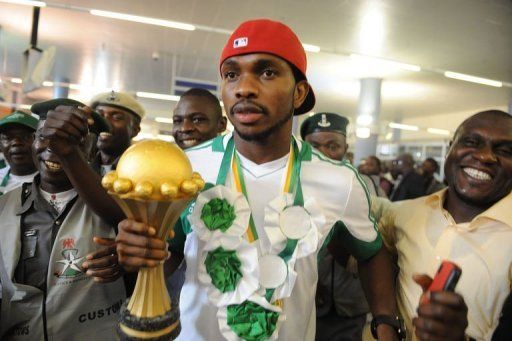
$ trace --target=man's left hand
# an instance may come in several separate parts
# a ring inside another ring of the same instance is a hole
[[[89,254],[86,256],[86,260],[81,266],[86,270],[86,274],[94,279],[95,282],[104,283],[115,281],[122,275],[117,256],[115,239],[95,237],[93,239],[95,243],[104,246],[97,251]]]
[[[433,279],[426,275],[416,275],[412,277],[422,288],[424,292],[423,295],[430,295],[428,304],[420,304],[417,310],[419,316],[413,319],[413,324],[415,328],[415,333],[418,340],[465,340],[465,331],[468,325],[467,315],[468,309],[462,296],[456,293],[447,291],[426,292]]]

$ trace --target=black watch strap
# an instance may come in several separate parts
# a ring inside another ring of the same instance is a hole
[[[372,336],[376,339],[378,339],[377,331],[377,327],[381,324],[386,324],[394,328],[400,340],[406,340],[406,329],[402,319],[397,316],[383,315],[377,315],[373,317],[371,324],[371,330]]]

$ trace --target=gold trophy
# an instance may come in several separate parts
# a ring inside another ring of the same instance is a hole
[[[167,142],[155,140],[145,140],[133,145],[124,152],[119,161],[116,171],[110,172],[103,177],[102,184],[122,209],[127,217],[147,224],[157,230],[156,236],[162,240],[168,236],[172,238],[174,234],[172,228],[182,212],[204,186],[204,182],[200,175],[192,171],[191,165],[185,153],[175,145]],[[153,268],[140,268],[132,297],[126,301],[121,309],[118,331],[122,340],[170,340],[176,338],[181,330],[178,308],[176,302],[171,302],[164,279],[163,263]]]

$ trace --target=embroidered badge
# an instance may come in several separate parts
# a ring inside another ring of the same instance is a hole
[[[322,121],[318,122],[318,126],[325,128],[329,127],[331,124],[327,119],[326,115],[324,114],[322,114],[321,116],[321,120]]]
[[[119,97],[118,99],[117,95],[114,90],[112,90],[108,98],[107,99],[108,101],[113,102],[117,102],[119,101]]]
[[[242,37],[234,40],[233,44],[233,48],[239,48],[248,46],[248,37]]]
[[[64,266],[61,271],[53,274],[59,278],[72,278],[77,276],[83,273],[81,265],[85,257],[79,257],[78,252],[79,250],[75,248],[75,240],[72,238],[65,238],[61,240],[63,249],[61,253],[64,259],[56,261]]]

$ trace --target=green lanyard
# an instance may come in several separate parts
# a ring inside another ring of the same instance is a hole
[[[0,188],[4,188],[7,184],[9,180],[10,176],[10,170],[11,172],[10,168],[7,173],[3,178],[1,183],[0,184]],[[4,193],[0,191],[0,195],[3,195]]]

